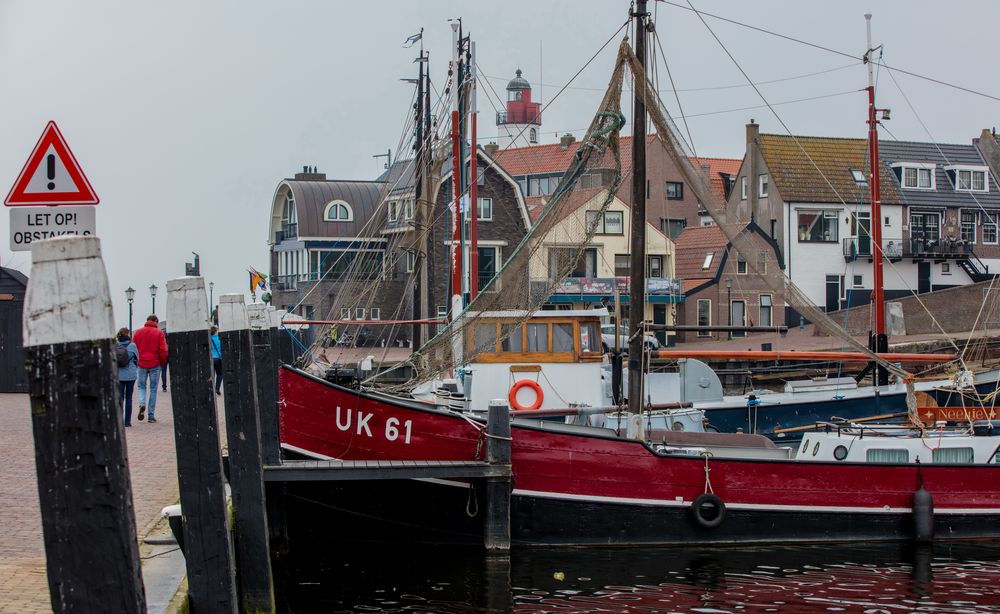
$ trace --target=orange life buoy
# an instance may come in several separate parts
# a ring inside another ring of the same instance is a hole
[[[536,381],[525,379],[516,381],[510,389],[508,398],[511,407],[517,410],[536,410],[540,408],[544,399],[543,391],[540,385]],[[517,393],[522,387],[527,387],[533,390],[536,397],[534,403],[530,406],[526,407],[521,405],[517,400]]]

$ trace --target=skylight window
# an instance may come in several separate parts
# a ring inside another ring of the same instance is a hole
[[[705,258],[702,268],[702,270],[708,270],[711,265],[714,255],[714,253],[708,253]]]
[[[867,185],[867,175],[863,172],[859,170],[855,169],[851,169],[851,173],[855,182],[859,185],[863,186]]]

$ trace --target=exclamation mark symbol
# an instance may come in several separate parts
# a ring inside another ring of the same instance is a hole
[[[53,180],[55,179],[55,154],[48,154],[46,162],[47,162],[47,176],[49,180],[47,187],[50,191],[55,189],[55,184]]]

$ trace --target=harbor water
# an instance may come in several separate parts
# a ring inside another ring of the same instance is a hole
[[[283,601],[289,612],[437,612],[614,613],[637,612],[861,612],[869,614],[915,612],[1000,612],[1000,543],[939,543],[925,546],[906,544],[830,545],[736,548],[668,548],[513,550],[509,559],[486,559],[479,549],[412,548],[347,546],[325,549],[321,556],[296,557],[283,585]]]

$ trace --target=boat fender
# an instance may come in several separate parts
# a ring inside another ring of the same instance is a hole
[[[508,399],[511,407],[516,410],[536,410],[540,408],[544,399],[544,394],[540,385],[535,380],[522,379],[515,382],[510,389]],[[535,400],[533,404],[529,406],[523,406],[517,400],[517,394],[523,387],[527,387],[533,390],[535,394]]]
[[[704,528],[710,529],[715,528],[721,525],[725,519],[726,515],[726,507],[724,502],[716,495],[712,493],[704,493],[695,499],[691,506],[691,511],[696,523]]]
[[[932,541],[934,532],[933,501],[931,494],[921,486],[913,493],[912,511],[914,526],[914,537],[916,541],[922,542]]]

